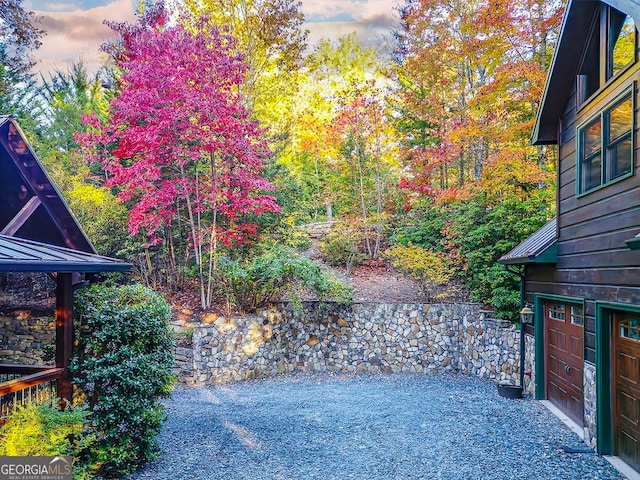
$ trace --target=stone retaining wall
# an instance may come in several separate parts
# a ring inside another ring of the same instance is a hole
[[[475,304],[397,304],[363,303],[348,306],[307,302],[301,312],[294,312],[285,304],[279,304],[255,317],[220,318],[212,324],[195,325],[193,332],[193,348],[176,348],[178,378],[187,383],[206,385],[301,371],[330,372],[401,372],[416,373],[441,371],[464,372],[501,382],[519,383],[519,331],[509,323],[490,319],[489,312],[479,310]]]

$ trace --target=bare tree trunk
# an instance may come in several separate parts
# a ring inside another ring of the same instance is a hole
[[[359,184],[359,193],[362,212],[362,216],[364,228],[365,244],[369,258],[372,258],[372,250],[368,224],[368,217],[364,191],[364,182],[362,164],[361,159],[364,154],[360,144],[356,149],[356,162]]]
[[[321,195],[320,186],[320,176],[319,172],[318,161],[315,155],[313,157],[314,165],[314,169],[316,177],[317,186],[316,187],[316,197],[314,200],[314,221],[317,221],[319,207],[318,209],[318,203],[317,203]],[[327,213],[329,214],[331,213],[330,206]],[[331,220],[329,217],[327,220]]]
[[[482,179],[482,175],[484,163],[486,155],[486,143],[483,138],[479,138],[473,147],[474,171],[475,181],[479,183]]]
[[[381,165],[381,142],[379,130],[376,136],[374,154],[376,178],[376,213],[377,217],[375,227],[375,234],[376,234],[373,254],[372,258],[377,259],[379,255],[382,235],[382,203],[383,191]],[[377,127],[379,120],[375,112],[376,121],[375,122]]]
[[[198,227],[194,214],[191,199],[189,194],[185,191],[185,197],[190,227],[194,245],[194,251],[196,260],[199,270],[199,276],[200,290],[201,304],[202,308],[206,308],[206,303],[204,283],[202,260],[202,252],[200,243]],[[183,178],[186,178],[186,176],[183,165],[180,165],[180,171]],[[198,180],[197,169],[197,164],[196,167],[196,184]]]
[[[213,290],[213,274],[217,269],[217,251],[218,247],[217,224],[218,219],[217,200],[218,191],[217,174],[217,168],[215,160],[215,156],[213,152],[210,153],[210,163],[212,179],[213,201],[213,216],[210,237],[210,250],[207,289],[207,306],[210,306],[212,302]]]

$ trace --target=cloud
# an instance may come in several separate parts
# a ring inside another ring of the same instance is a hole
[[[64,12],[76,10],[82,7],[78,3],[74,2],[64,3],[66,2],[57,2],[53,3],[49,2],[44,2],[40,9],[46,11],[55,11]]]
[[[392,32],[399,24],[399,19],[397,13],[389,0],[302,0],[302,10],[305,15],[306,21],[305,28],[309,29],[309,43],[312,48],[321,38],[329,38],[334,39],[355,32],[358,40],[366,46],[375,46],[387,49]]]
[[[42,46],[35,53],[38,62],[35,68],[46,77],[55,70],[65,71],[75,61],[82,59],[88,71],[93,72],[97,71],[103,62],[104,56],[98,49],[104,41],[114,37],[113,32],[102,22],[106,20],[135,22],[135,17],[130,0],[116,0],[106,5],[86,10],[58,11],[36,11],[36,15],[42,18],[41,27],[48,33],[42,40]]]
[[[89,1],[69,0],[62,2],[26,0],[33,5],[36,15],[43,18],[41,26],[47,31],[41,48],[34,53],[38,62],[35,68],[47,77],[49,72],[56,70],[66,71],[71,64],[81,58],[89,72],[96,72],[102,64],[105,57],[99,50],[100,45],[107,39],[113,38],[113,32],[103,24],[104,20],[135,22],[133,0],[115,0],[105,5],[83,10],[80,5]],[[312,48],[320,38],[337,38],[355,31],[358,39],[365,45],[380,45],[390,37],[390,32],[398,23],[397,15],[390,0],[302,0],[302,10],[307,20],[305,27],[310,30],[309,44]]]
[[[327,39],[335,40],[340,37],[355,33],[357,39],[362,45],[376,48],[380,52],[384,53],[389,51],[392,39],[391,33],[392,29],[385,25],[377,25],[365,22],[313,22],[304,24],[309,31],[308,43],[311,49],[318,43],[320,39]]]
[[[377,13],[361,19],[372,27],[383,28],[397,28],[399,23],[398,18],[390,13],[389,14],[381,13]]]
[[[380,16],[384,17],[393,18],[395,15],[392,2],[386,0],[302,0],[302,10],[308,22],[323,22],[337,17],[341,18],[345,15],[350,16],[354,21],[361,22],[366,22],[370,19]]]
[[[60,37],[70,41],[87,42],[100,42],[113,34],[110,28],[103,24],[103,21],[98,18],[85,17],[75,18],[66,15],[62,16],[54,16],[47,14],[42,17],[41,27],[47,31],[47,37],[52,38],[56,38]]]

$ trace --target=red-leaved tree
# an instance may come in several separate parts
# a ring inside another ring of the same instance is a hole
[[[96,117],[85,119],[91,128],[79,138],[87,159],[101,164],[107,175],[107,185],[117,188],[119,199],[130,206],[129,229],[132,236],[141,233],[147,237],[149,246],[171,241],[167,232],[180,228],[189,239],[189,250],[183,258],[195,257],[199,272],[202,307],[211,304],[212,275],[220,242],[230,246],[242,244],[256,234],[257,227],[247,219],[254,215],[280,211],[273,197],[264,193],[274,188],[261,174],[264,160],[269,153],[257,124],[251,121],[238,93],[246,68],[242,58],[233,53],[233,39],[212,28],[189,31],[179,24],[169,26],[164,10],[158,7],[134,25],[110,23],[110,27],[120,35],[120,42],[105,47],[114,59],[118,74],[119,92],[110,102],[107,119],[103,122]]]

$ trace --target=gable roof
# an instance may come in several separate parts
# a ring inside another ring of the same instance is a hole
[[[556,234],[557,228],[557,223],[556,218],[554,218],[524,241],[499,259],[499,262],[505,264],[514,264],[519,265],[533,263],[557,263],[557,238]]]
[[[0,234],[19,237],[90,253],[97,252],[75,218],[58,190],[44,169],[15,120],[9,116],[0,116]]]
[[[637,28],[640,29],[640,3],[636,0],[608,0],[604,1],[590,0],[569,0],[566,8],[558,41],[547,78],[543,95],[532,134],[531,141],[532,145],[557,144],[558,125],[571,91],[575,83],[580,61],[589,36],[592,19],[599,6],[603,3],[607,4],[633,17]]]
[[[23,239],[0,234],[0,272],[15,272],[19,271],[38,272],[56,272],[60,273],[79,272],[89,273],[104,272],[125,272],[131,270],[132,265],[115,259],[85,252]]]

